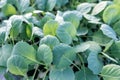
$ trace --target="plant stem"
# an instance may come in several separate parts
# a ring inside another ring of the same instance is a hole
[[[37,63],[34,74],[33,75],[32,80],[34,80],[36,73],[38,69],[39,65]]]

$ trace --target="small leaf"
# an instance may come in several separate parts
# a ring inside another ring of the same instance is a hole
[[[71,47],[65,44],[59,44],[61,45],[57,45],[53,50],[53,63],[56,67],[61,68],[68,67],[71,63],[72,65],[72,62],[75,58],[76,55],[74,49]]]
[[[84,17],[88,20],[92,21],[96,21],[96,22],[100,21],[100,19],[92,15],[88,14],[84,14]]]
[[[96,5],[93,9],[92,11],[92,15],[96,15],[103,11],[107,5],[109,1],[102,1]]]
[[[32,30],[32,36],[35,35],[42,37],[44,36],[42,31],[43,30],[37,27],[33,27]]]
[[[25,76],[28,70],[28,64],[26,63],[26,59],[24,57],[16,55],[13,56],[12,56],[8,59],[7,66],[8,70],[13,74],[18,75]]]
[[[87,57],[88,64],[88,68],[95,74],[99,74],[101,71],[103,67],[103,64],[101,60],[99,59],[98,54],[99,53],[91,52],[90,51],[88,58]]]
[[[59,25],[57,21],[53,20],[51,20],[49,21],[44,24],[43,31],[45,35],[51,35],[55,36],[56,35],[56,31]]]
[[[75,76],[73,71],[70,67],[66,67],[68,68],[58,69],[54,68],[50,71],[49,78],[51,80],[75,80]],[[59,76],[59,77],[58,78],[58,76]]]
[[[51,49],[52,49],[56,46],[60,44],[59,40],[54,36],[48,35],[43,38],[41,40],[39,45],[44,44],[48,45]]]
[[[51,50],[50,47],[44,44],[42,45],[40,45],[37,51],[37,55],[35,56],[37,56],[37,60],[40,62],[41,61],[43,61],[47,66],[50,65],[53,60],[53,55]]]
[[[114,64],[111,64],[104,66],[102,70],[100,75],[102,76],[104,80],[120,80],[120,75],[119,77],[120,73],[120,66]]]
[[[89,3],[82,3],[77,6],[77,10],[81,12],[83,14],[89,13],[92,8],[93,5]]]
[[[102,24],[100,28],[102,30],[103,34],[109,37],[110,38],[115,39],[113,40],[118,40],[116,36],[116,34],[112,28],[108,25],[104,24]]]

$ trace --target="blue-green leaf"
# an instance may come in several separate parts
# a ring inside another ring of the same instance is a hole
[[[75,80],[75,76],[73,71],[70,67],[66,67],[68,68],[58,69],[54,68],[50,71],[49,78],[51,80]]]
[[[115,40],[118,40],[116,36],[117,36],[115,32],[109,25],[103,24],[102,24],[100,28],[102,30],[103,34]]]

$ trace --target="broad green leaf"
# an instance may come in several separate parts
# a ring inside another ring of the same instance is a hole
[[[48,0],[46,6],[46,10],[52,11],[55,6],[57,2],[57,0]]]
[[[76,34],[77,34],[76,30],[73,24],[69,22],[66,22],[62,24],[58,27],[56,34],[57,32],[57,37],[59,38],[61,42],[68,44],[71,44],[72,43],[72,39],[75,39],[76,38]]]
[[[8,44],[4,45],[3,45],[0,52],[1,52],[0,59],[0,66],[7,67],[7,61],[10,56],[11,56],[12,48],[13,48],[12,45]]]
[[[69,67],[61,69],[57,69],[55,68],[51,69],[49,76],[49,79],[52,80],[75,80],[75,76],[73,70]]]
[[[48,35],[43,38],[41,40],[39,45],[44,44],[48,45],[52,50],[55,46],[60,44],[59,40],[54,36]]]
[[[96,5],[93,9],[92,11],[92,15],[96,15],[103,11],[106,7],[109,1],[102,1]]]
[[[59,44],[61,45],[57,45],[53,50],[53,63],[56,67],[61,68],[68,67],[71,63],[72,65],[72,62],[75,58],[76,55],[74,49],[66,44]]]
[[[18,0],[17,3],[18,1],[17,7],[20,13],[21,13],[25,12],[28,8],[30,4],[30,0]]]
[[[113,26],[113,30],[120,36],[120,31],[119,33],[120,29],[120,20],[116,22]]]
[[[92,38],[94,39],[92,40],[100,44],[101,45],[105,46],[108,42],[109,44],[109,42],[111,39],[105,35],[103,34],[101,30],[97,30],[99,31],[95,32]]]
[[[64,13],[63,16],[64,21],[67,21],[72,23],[75,27],[77,29],[79,25],[80,21],[79,17],[76,15],[75,14],[75,13],[68,11]]]
[[[100,75],[102,76],[104,80],[120,80],[120,66],[118,65],[113,64],[109,64],[105,66],[104,66],[102,70]]]
[[[77,53],[86,51],[90,46],[90,44],[82,43],[80,45],[76,45],[74,48],[75,52]]]
[[[3,6],[2,11],[4,14],[4,15],[8,16],[16,14],[17,12],[15,8],[12,4],[7,4]]]
[[[101,48],[98,43],[97,43],[93,41],[88,41],[83,44],[86,45],[84,44],[89,45],[91,46],[87,49],[91,52],[100,53],[101,52]]]
[[[120,1],[118,0],[113,0],[114,4],[119,5],[120,5]]]
[[[56,31],[59,25],[59,23],[58,22],[54,20],[49,20],[51,21],[46,22],[44,25],[43,29],[44,35],[51,35],[55,36],[56,35]]]
[[[69,2],[69,0],[57,0],[56,6],[59,8]]]
[[[89,3],[82,3],[77,6],[77,10],[81,12],[83,14],[89,13],[91,10],[93,5]]]
[[[88,68],[95,74],[99,74],[101,71],[103,67],[103,64],[101,60],[99,59],[98,54],[99,53],[94,52],[90,52],[88,58],[87,57],[88,64]]]
[[[64,23],[63,14],[61,11],[57,11],[57,13],[55,19],[59,24]]]
[[[42,45],[40,45],[37,51],[37,56],[36,54],[37,60],[40,61],[38,62],[43,61],[47,66],[51,64],[53,60],[53,54],[50,47],[44,44]]]
[[[79,71],[78,70],[75,74],[75,80],[100,80],[97,75],[95,75],[87,68],[86,67],[83,71],[83,69]]]
[[[118,40],[116,36],[117,36],[115,32],[109,25],[103,24],[102,24],[100,28],[102,30],[103,34],[110,38],[115,39],[113,40]]]
[[[115,41],[110,48],[110,51],[111,55],[117,58],[120,58],[120,41]]]
[[[10,57],[7,62],[7,69],[13,74],[18,75],[25,76],[28,70],[28,64],[26,63],[26,59],[24,57],[16,55],[14,55]]]
[[[36,52],[34,48],[32,48],[34,47],[25,42],[21,41],[17,43],[16,44],[13,48],[12,55],[16,55],[24,57],[29,60],[34,62],[38,62],[36,60]]]
[[[120,12],[120,9],[119,11],[120,7],[119,5],[111,4],[113,5],[110,5],[104,10],[103,15],[103,19],[105,23],[110,24],[114,23],[118,20],[120,19],[120,14],[119,16]],[[110,14],[113,13],[115,14]]]

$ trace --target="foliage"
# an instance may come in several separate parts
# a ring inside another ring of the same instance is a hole
[[[120,1],[118,0],[109,1],[99,0],[0,0],[0,76],[4,77],[4,79],[9,80],[120,80],[120,5]]]

